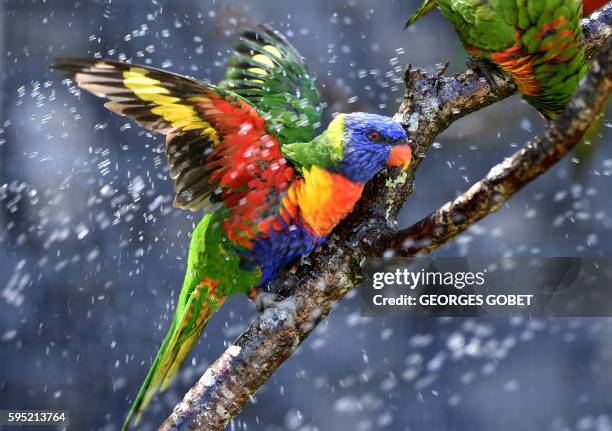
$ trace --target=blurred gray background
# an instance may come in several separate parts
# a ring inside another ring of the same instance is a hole
[[[220,80],[236,29],[246,17],[266,22],[287,35],[308,61],[331,113],[358,110],[393,114],[403,93],[402,71],[407,62],[434,70],[437,63],[451,62],[450,72],[464,69],[465,54],[450,26],[434,12],[409,31],[403,31],[404,21],[417,6],[417,0],[281,1],[63,1],[5,0],[0,3],[0,243],[0,409],[69,409],[74,430],[117,430],[168,327],[183,275],[190,232],[200,216],[171,208],[172,189],[159,136],[153,136],[104,109],[101,100],[87,94],[75,98],[47,66],[55,57],[98,55],[149,64],[213,81]],[[232,423],[231,430],[612,430],[612,343],[611,319],[452,319],[362,318],[355,292],[326,319]],[[611,125],[605,120],[599,132],[550,172],[527,187],[500,210],[439,251],[437,255],[506,256],[608,256],[612,254]],[[517,96],[461,120],[441,135],[417,174],[416,189],[402,213],[401,224],[408,225],[457,195],[544,127],[536,112]],[[207,366],[256,314],[248,298],[234,298],[215,316],[176,385],[152,402],[142,429],[154,429]]]

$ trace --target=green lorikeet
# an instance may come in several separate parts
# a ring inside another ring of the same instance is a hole
[[[562,112],[587,70],[580,21],[582,14],[582,0],[426,0],[407,22],[408,27],[436,6],[451,23],[469,54],[476,58],[491,62],[511,76],[526,100],[537,109],[546,119],[554,119]]]
[[[176,193],[174,205],[179,208],[208,211],[193,232],[185,277],[172,324],[124,423],[125,430],[133,419],[136,423],[155,393],[166,389],[196,343],[207,321],[229,295],[252,292],[274,280],[282,269],[324,242],[336,225],[354,208],[367,181],[387,166],[407,167],[412,157],[406,131],[389,117],[360,113],[338,115],[321,134],[317,135],[322,109],[317,90],[299,54],[282,36],[261,25],[256,30],[244,32],[230,60],[225,80],[216,85],[145,66],[138,66],[111,60],[72,58],[58,60],[52,67],[64,72],[82,89],[109,100],[105,105],[111,111],[131,118],[146,129],[166,135],[165,148]]]

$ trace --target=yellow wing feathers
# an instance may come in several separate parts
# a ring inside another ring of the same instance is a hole
[[[147,129],[164,134],[168,134],[179,129],[183,131],[199,130],[210,139],[213,144],[218,144],[219,138],[217,131],[196,111],[196,104],[206,99],[206,94],[214,93],[215,89],[208,84],[158,69],[130,65],[112,60],[100,59],[65,59],[58,62],[51,67],[67,72],[79,87],[97,96],[109,99],[104,107],[118,114],[128,116]]]
[[[263,68],[264,66],[272,70],[275,66],[274,60],[269,56],[271,55],[275,56],[277,61],[281,59],[282,55],[279,49],[271,45],[264,45],[261,49],[267,53],[265,54],[259,53],[252,56],[252,60],[262,65],[262,67],[251,67],[247,69],[247,71],[263,76],[267,76],[269,72]],[[252,80],[257,81],[262,82],[259,80]]]
[[[179,97],[173,96],[168,88],[163,87],[161,81],[151,78],[147,76],[147,70],[139,67],[133,67],[128,70],[123,72],[123,85],[132,91],[137,98],[147,102],[151,102],[157,106],[151,108],[151,113],[159,116],[168,121],[173,129],[179,128],[184,131],[202,129],[202,133],[208,135],[216,146],[219,141],[216,130],[200,117],[194,108],[193,103],[197,101],[202,101],[203,97],[189,97],[184,100]],[[107,105],[114,103],[110,102]]]

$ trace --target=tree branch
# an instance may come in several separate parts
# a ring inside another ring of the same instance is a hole
[[[527,143],[523,148],[507,159],[492,168],[488,174],[464,193],[407,229],[381,236],[373,248],[379,252],[386,250],[394,250],[396,256],[411,256],[430,252],[467,229],[485,216],[496,211],[512,196],[531,181],[549,169],[575,147],[580,141],[590,125],[605,107],[612,83],[612,38],[610,38],[602,53],[592,65],[590,72],[562,116],[548,127],[543,135]]]
[[[291,354],[342,297],[360,282],[362,260],[387,248],[389,240],[406,254],[415,254],[406,247],[406,235],[419,232],[424,240],[430,225],[435,239],[424,245],[424,250],[430,251],[461,231],[500,205],[487,204],[487,198],[494,202],[497,192],[507,197],[558,160],[582,136],[583,130],[602,108],[602,95],[610,92],[611,61],[609,42],[603,57],[598,59],[567,111],[541,138],[518,153],[516,163],[501,164],[513,174],[504,176],[505,171],[494,170],[468,192],[469,200],[480,204],[460,208],[464,213],[464,221],[438,234],[435,228],[449,222],[448,213],[435,217],[440,210],[413,227],[399,232],[394,227],[396,216],[412,190],[413,178],[422,158],[437,136],[456,119],[503,99],[516,91],[514,84],[507,78],[497,79],[498,92],[493,93],[487,83],[470,70],[451,77],[430,76],[419,70],[406,72],[407,93],[396,117],[410,133],[416,148],[415,161],[407,172],[399,175],[394,171],[378,177],[368,185],[359,204],[347,220],[336,229],[333,236],[316,252],[303,262],[295,275],[287,273],[272,286],[273,291],[282,291],[286,299],[271,302],[246,330],[207,370],[161,426],[159,430],[221,430]],[[583,22],[590,57],[602,47],[612,32],[612,6],[608,6]],[[541,170],[534,174],[528,169],[535,166]],[[538,155],[537,150],[546,150],[545,155]],[[480,214],[478,218],[473,217],[470,210]],[[455,200],[453,204],[459,205],[462,201]],[[503,189],[494,188],[503,183]]]

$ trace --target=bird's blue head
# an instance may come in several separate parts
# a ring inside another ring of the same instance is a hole
[[[368,181],[387,166],[399,166],[406,170],[411,160],[411,151],[408,141],[408,135],[401,125],[389,117],[379,115],[363,113],[352,113],[338,116],[334,121],[343,122],[344,136],[343,157],[338,170],[351,181],[364,183]]]

